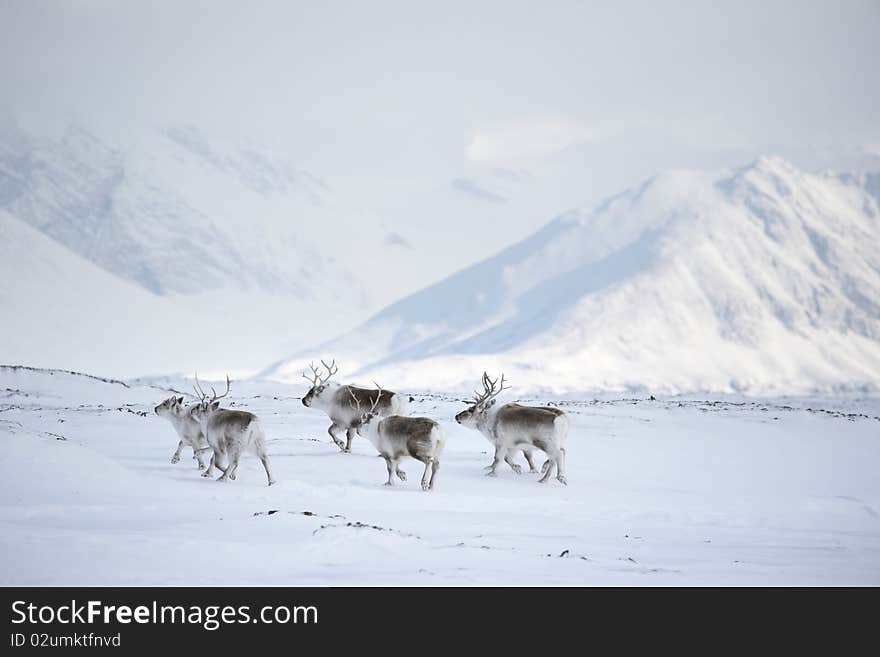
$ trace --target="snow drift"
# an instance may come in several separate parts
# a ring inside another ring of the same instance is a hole
[[[572,422],[567,455],[568,485],[536,483],[537,476],[500,467],[497,477],[485,477],[483,467],[493,458],[486,439],[452,421],[463,405],[451,395],[416,393],[410,412],[440,421],[449,434],[436,490],[425,494],[417,486],[422,464],[404,460],[408,481],[386,488],[384,464],[366,439],[355,438],[351,454],[341,454],[326,435],[327,417],[299,403],[302,386],[250,381],[234,382],[228,405],[257,414],[264,423],[277,484],[267,488],[259,459],[244,457],[237,481],[223,484],[203,478],[188,455],[177,464],[168,462],[179,440],[172,427],[152,410],[170,391],[133,382],[105,381],[75,373],[0,367],[0,435],[5,449],[0,462],[0,585],[226,585],[690,585],[880,585],[880,491],[877,399],[742,400],[735,398],[582,399],[572,395],[518,398],[525,403],[553,403],[565,409]],[[167,381],[174,389],[187,390],[190,381]]]

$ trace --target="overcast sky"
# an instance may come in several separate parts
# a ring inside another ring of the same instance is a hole
[[[192,123],[210,134],[268,144],[413,239],[452,217],[473,227],[476,237],[507,228],[492,246],[518,238],[570,207],[593,203],[665,167],[738,165],[761,153],[777,153],[810,168],[868,163],[880,155],[880,1],[788,2],[450,2],[160,2],[0,0],[0,70],[3,102],[30,123],[49,126],[60,117],[80,116],[122,132],[137,126]],[[477,256],[475,249],[449,254],[455,266]]]

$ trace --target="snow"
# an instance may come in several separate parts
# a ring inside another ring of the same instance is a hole
[[[331,355],[353,376],[414,386],[458,387],[479,376],[484,369],[503,370],[514,381],[533,390],[606,390],[678,393],[702,390],[768,395],[837,391],[843,388],[876,390],[880,384],[880,210],[875,176],[866,175],[809,174],[778,158],[761,158],[740,170],[719,173],[670,170],[589,210],[574,211],[557,218],[529,238],[476,265],[393,304],[344,336],[296,352],[266,369],[265,378],[292,382],[309,359]]]
[[[150,372],[172,371],[179,366],[178,345],[184,345],[196,359],[209,356],[200,339],[198,316],[186,307],[150,293],[112,275],[77,255],[35,229],[0,209],[0,305],[3,309],[3,321],[0,362],[84,369],[106,365],[112,373],[114,361],[129,363],[135,371]],[[170,324],[175,331],[162,330]]]
[[[856,396],[759,399],[731,395],[697,396],[525,396],[523,402],[558,403],[572,418],[567,460],[569,486],[536,483],[536,476],[500,469],[496,479],[481,474],[491,457],[486,439],[453,423],[462,392],[412,391],[411,413],[439,419],[449,435],[435,492],[423,493],[417,484],[422,464],[404,461],[408,482],[384,488],[385,466],[365,439],[355,438],[353,454],[342,454],[330,443],[325,416],[300,404],[304,386],[257,381],[233,382],[230,406],[257,412],[264,424],[277,485],[267,488],[258,459],[245,457],[237,481],[224,484],[200,478],[193,461],[169,462],[178,441],[170,424],[152,413],[153,406],[169,395],[167,386],[185,392],[191,382],[173,379],[122,383],[65,372],[2,367],[0,371],[0,424],[4,448],[0,460],[0,585],[273,584],[524,584],[533,585],[880,584],[880,479],[875,475],[880,451],[880,399]]]
[[[379,221],[350,207],[314,175],[254,146],[210,140],[198,130],[184,127],[137,131],[126,138],[110,138],[83,125],[71,124],[52,137],[28,133],[0,117],[0,205],[4,226],[1,249],[15,257],[0,263],[0,294],[28,320],[0,328],[0,362],[103,371],[118,376],[154,375],[169,372],[215,371],[217,365],[240,373],[255,372],[283,354],[348,329],[394,298],[396,292],[374,283],[420,257],[413,249],[387,245],[387,232]],[[74,308],[69,318],[45,312],[49,301],[73,307],[81,298],[72,288],[95,299],[102,322],[90,321],[88,315]],[[363,249],[383,250],[383,258],[366,269],[353,264]],[[145,358],[146,344],[127,335],[143,337],[147,325],[155,337],[155,360]],[[52,340],[49,359],[37,337]],[[17,220],[37,235],[10,225]],[[94,332],[101,324],[116,329]],[[56,331],[43,330],[55,320]],[[64,298],[52,289],[69,290]]]
[[[0,362],[96,371],[119,377],[183,373],[254,375],[291,383],[311,359],[334,356],[351,376],[445,389],[465,385],[487,368],[502,370],[525,391],[605,390],[676,393],[704,390],[762,395],[880,389],[880,195],[877,174],[805,173],[780,158],[761,158],[741,170],[717,172],[667,171],[588,210],[573,210],[498,254],[401,300],[399,294],[437,279],[443,254],[459,251],[472,236],[450,224],[451,238],[438,246],[354,208],[319,177],[264,149],[209,138],[194,127],[175,126],[113,138],[72,123],[51,137],[30,134],[8,122],[0,124],[0,208],[3,231],[0,296],[10,320],[0,327]],[[483,249],[515,240],[503,227]]]

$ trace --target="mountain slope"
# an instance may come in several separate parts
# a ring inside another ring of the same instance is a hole
[[[76,124],[64,125],[56,134],[27,132],[12,120],[0,119],[0,211],[5,211],[4,225],[13,217],[40,234],[17,228],[3,234],[4,249],[16,257],[2,266],[7,276],[28,280],[33,296],[22,295],[14,285],[3,291],[18,317],[34,322],[6,322],[0,330],[4,358],[30,365],[69,366],[73,357],[84,369],[123,376],[178,372],[194,368],[252,373],[272,358],[326,335],[340,334],[395,297],[395,292],[373,283],[419,258],[403,237],[386,234],[377,220],[348,209],[321,180],[279,158],[248,146],[209,140],[196,129],[180,127],[138,131],[122,136]],[[115,332],[97,331],[113,359],[105,359],[97,349],[94,362],[79,358],[90,352],[87,314],[51,339],[63,361],[47,361],[40,341],[52,337],[41,329],[51,322],[41,295],[53,296],[55,287],[97,298],[105,296],[107,309],[120,298],[137,299],[137,303],[123,303],[118,314],[105,313]],[[187,335],[198,336],[208,360],[197,358],[192,347],[175,339],[181,328],[173,321],[156,322],[127,308],[154,308],[162,318],[175,315],[164,308],[179,309],[188,320]],[[144,361],[143,354],[127,353],[121,347],[132,343],[126,336],[141,334],[143,320],[153,327],[156,342],[164,345],[163,358]],[[364,250],[383,253],[383,258],[366,269],[355,266]]]
[[[329,195],[315,178],[254,151],[230,149],[225,153],[212,147],[198,132],[181,128],[145,134],[121,148],[111,145],[81,126],[70,125],[58,139],[35,138],[7,125],[0,140],[0,206],[104,269],[157,294],[184,293],[228,287],[275,292],[301,298],[312,298],[307,281],[340,265],[332,254],[327,258],[307,239],[315,234],[306,227],[323,214]],[[355,301],[360,290],[354,276],[336,274],[330,292]]]
[[[308,356],[334,354],[353,376],[370,376],[400,386],[455,386],[468,384],[485,368],[504,371],[523,387],[746,391],[755,393],[804,391],[846,385],[877,385],[880,380],[880,213],[878,209],[878,177],[803,173],[781,159],[763,158],[740,171],[719,175],[679,171],[661,175],[588,211],[562,215],[528,239],[483,262],[391,306],[348,335],[276,364],[264,373],[267,377],[294,379]]]
[[[202,340],[199,318],[187,308],[119,279],[70,251],[27,224],[0,209],[0,305],[3,309],[2,340],[0,344],[0,363],[89,370],[111,375],[129,371],[152,372],[174,371],[209,357],[214,346]],[[188,352],[191,362],[181,358],[182,351]],[[125,362],[131,369],[119,366]]]
[[[351,206],[316,176],[263,149],[209,138],[196,128],[181,126],[136,131],[123,135],[73,122],[54,134],[33,134],[9,119],[0,121],[0,207],[104,269],[151,292],[167,296],[200,294],[214,290],[239,290],[312,305],[315,313],[331,305],[365,313],[391,301],[397,294],[375,284],[386,276],[419,263],[419,256],[404,237],[385,228],[380,220]],[[353,266],[364,254],[382,250],[383,258],[364,271]]]

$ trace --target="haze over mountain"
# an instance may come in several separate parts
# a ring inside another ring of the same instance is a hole
[[[124,375],[131,372],[152,372],[175,371],[187,357],[195,362],[208,362],[216,348],[212,341],[202,339],[203,329],[200,315],[184,305],[151,293],[106,271],[5,211],[0,209],[0,306],[3,310],[2,341],[0,345],[0,362],[101,372],[110,375]]]
[[[340,223],[366,243],[382,244],[384,237],[375,224],[366,225],[354,212],[343,207],[319,178],[265,152],[210,141],[196,128],[176,127],[139,133],[135,143],[112,143],[74,122],[58,138],[33,137],[9,124],[0,134],[0,207],[105,269],[156,294],[190,294],[221,288],[235,288],[315,301],[330,292],[355,305],[365,305],[365,287],[345,261],[353,255],[352,240],[335,240],[332,248],[326,248]]]
[[[419,257],[406,237],[386,229],[379,221],[348,207],[318,177],[264,151],[209,139],[195,128],[179,127],[138,131],[132,139],[115,141],[75,122],[65,125],[57,135],[33,134],[8,121],[0,122],[0,210],[3,214],[5,258],[1,266],[4,312],[16,320],[3,328],[0,361],[82,369],[120,376],[225,368],[253,372],[279,352],[342,330],[397,297],[396,290],[374,284]],[[70,315],[58,317],[64,328],[46,335],[40,328],[53,324],[46,316],[59,302],[62,289]],[[368,268],[357,266],[364,249],[384,255]],[[52,341],[53,349],[39,349],[36,337]],[[127,356],[122,346],[133,347],[142,353]],[[93,302],[77,307],[73,300],[86,297]],[[96,317],[94,304],[104,309]]]
[[[763,157],[743,169],[716,174],[671,170],[588,210],[573,211],[557,218],[529,238],[445,280],[393,304],[350,333],[279,362],[262,373],[267,377],[295,381],[305,362],[316,357],[337,357],[344,376],[399,387],[459,387],[473,384],[483,370],[504,371],[519,388],[646,390],[664,392],[704,390],[756,393],[793,393],[880,385],[880,174],[805,173],[781,158]]]

